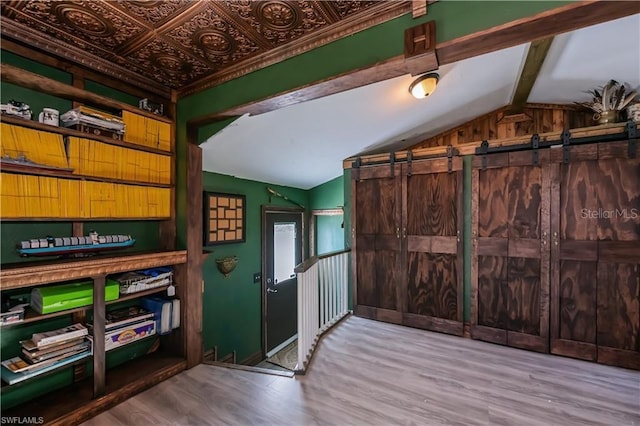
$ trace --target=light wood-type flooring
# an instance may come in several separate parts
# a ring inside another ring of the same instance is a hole
[[[349,316],[324,337],[305,376],[290,378],[200,364],[134,397],[89,421],[86,425],[345,425],[440,425],[451,424],[474,425],[640,425],[640,372],[555,356],[540,354],[497,345]]]

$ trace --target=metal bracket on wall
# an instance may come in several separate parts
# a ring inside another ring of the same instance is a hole
[[[637,124],[633,121],[627,121],[626,127],[628,138],[628,158],[635,158],[637,151],[637,141],[638,137]]]
[[[395,157],[395,152],[392,151],[390,154],[390,170],[392,178],[396,174],[394,173],[395,169],[394,168],[395,164],[395,160],[396,156]]]
[[[532,163],[534,166],[539,164],[539,153],[538,151],[539,147],[540,139],[539,135],[536,133],[532,135],[531,142],[531,147],[533,151],[532,154]]]
[[[568,164],[570,159],[570,150],[571,138],[571,134],[569,130],[565,130],[562,134],[561,136],[561,140],[563,148],[563,164]]]
[[[412,165],[413,153],[410,149],[407,153],[407,175],[409,178],[412,174]]]
[[[448,145],[447,148],[448,169],[448,173],[452,173],[453,164],[452,164],[454,149],[452,145]]]
[[[487,164],[487,156],[489,145],[487,140],[483,140],[478,150],[479,152],[482,156],[482,170],[486,170]]]
[[[359,180],[359,169],[361,166],[362,162],[361,157],[357,157],[353,163],[352,162],[352,167],[353,171],[352,174],[352,178],[356,180],[356,181]]]

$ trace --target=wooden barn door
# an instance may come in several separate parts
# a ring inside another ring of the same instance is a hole
[[[554,150],[551,160],[553,180],[551,204],[551,349],[552,353],[632,368],[640,370],[640,158],[628,158],[627,142],[615,142],[571,147],[568,162],[563,163],[561,150]]]
[[[352,208],[355,238],[352,245],[354,262],[353,269],[355,276],[355,313],[360,316],[389,322],[402,323],[401,303],[403,299],[401,283],[405,281],[402,254],[401,221],[401,167],[389,165],[365,167],[353,170],[352,192],[355,196]]]
[[[451,166],[448,158],[422,160],[403,165],[403,235],[406,240],[408,264],[406,298],[403,308],[403,324],[462,336],[463,328],[462,245],[461,241],[463,184],[462,177],[462,158],[456,157],[451,159]]]
[[[474,157],[472,175],[472,228],[471,337],[478,339],[541,352],[548,352],[549,308],[549,204],[550,200],[549,151],[537,153],[537,166],[533,164],[534,156],[532,152],[516,152]]]

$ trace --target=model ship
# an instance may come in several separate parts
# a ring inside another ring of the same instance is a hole
[[[135,240],[129,235],[99,235],[93,230],[88,236],[72,237],[54,237],[48,236],[45,238],[22,241],[17,246],[18,253],[22,256],[58,256],[82,254],[95,253],[99,252],[126,248],[135,245]]]
[[[16,158],[10,156],[6,154],[2,157],[0,157],[0,169],[5,171],[24,172],[50,171],[54,171],[67,174],[72,174],[74,169],[68,168],[64,168],[46,165],[34,162],[28,159],[22,154]]]

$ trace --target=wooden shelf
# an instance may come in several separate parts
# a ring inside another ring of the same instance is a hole
[[[0,290],[5,290],[66,281],[83,278],[90,278],[98,276],[156,267],[182,264],[186,263],[187,250],[177,251],[155,252],[143,254],[138,253],[113,257],[94,257],[87,259],[70,259],[24,264],[4,265],[0,272]]]
[[[49,125],[4,114],[1,114],[1,121],[4,123],[30,128],[35,130],[58,134],[65,136],[70,136],[93,140],[130,149],[168,156],[172,155],[174,151],[166,151],[146,146],[102,136],[93,135],[76,130],[63,127]]]
[[[24,320],[22,321],[3,324],[0,329],[4,329],[10,327],[48,319],[68,315],[77,312],[89,310],[94,307],[91,305],[75,308],[57,312],[46,314],[39,314],[31,308],[27,306],[25,313]],[[117,299],[105,302],[105,305],[113,304],[146,296],[164,291],[168,288],[168,284],[147,290],[121,296]]]
[[[127,185],[153,187],[170,189],[174,186],[170,184],[152,183],[150,182],[134,181],[110,178],[106,178],[75,174],[72,174],[68,172],[51,170],[44,171],[44,170],[33,171],[27,170],[3,170],[3,173],[20,174],[54,177],[77,180],[83,180],[99,182],[112,183]]]
[[[2,380],[1,387],[4,393],[8,389],[14,389],[20,387],[25,384],[31,383],[33,380],[40,379],[49,375],[51,375],[67,368],[71,368],[73,367],[87,362],[87,361],[92,359],[92,354],[88,354],[82,358],[64,365],[62,365],[54,369],[47,371],[11,385],[3,381]]]
[[[112,99],[83,90],[75,87],[25,70],[8,64],[2,64],[2,72],[1,76],[2,80],[14,84],[34,90],[74,101],[91,104],[112,110],[125,110],[170,124],[174,124],[172,120],[166,117],[157,115],[128,104],[116,101]]]
[[[99,398],[93,399],[92,390],[92,380],[86,379],[74,384],[34,399],[24,404],[3,411],[3,416],[36,417],[43,417],[48,424],[59,425],[78,424],[148,388],[186,369],[186,360],[160,352],[156,352],[128,362],[107,372],[107,383],[106,394]]]

